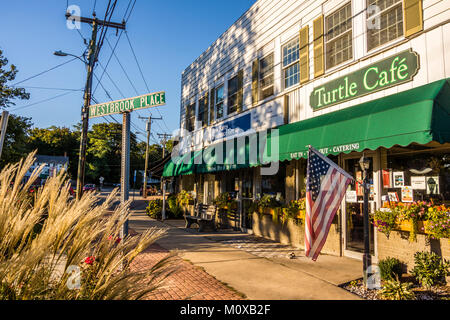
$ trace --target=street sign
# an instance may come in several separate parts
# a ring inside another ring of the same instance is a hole
[[[102,116],[121,113],[141,109],[153,107],[160,106],[165,104],[165,93],[166,92],[162,91],[131,98],[113,101],[89,106],[89,118],[99,117]]]

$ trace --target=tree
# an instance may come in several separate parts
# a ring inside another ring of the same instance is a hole
[[[3,167],[8,163],[12,163],[17,162],[23,157],[33,150],[29,143],[29,135],[32,125],[31,118],[24,117],[11,114],[9,117],[7,129],[4,142],[3,149],[1,157],[0,162],[1,167]]]
[[[11,101],[16,98],[20,99],[24,99],[28,100],[30,98],[30,94],[26,92],[24,88],[11,87],[7,85],[7,81],[13,81],[18,73],[18,70],[15,65],[11,64],[8,70],[3,68],[8,65],[8,59],[3,56],[3,52],[4,51],[0,50],[0,107],[5,108],[16,104]]]
[[[99,177],[102,176],[105,178],[105,182],[120,182],[121,172],[122,124],[114,123],[101,123],[92,125],[92,130],[88,132],[88,141],[87,158],[86,175],[87,179],[94,183],[98,182]],[[133,163],[140,163],[140,153],[135,134],[130,133],[130,176],[134,169],[139,169]],[[131,178],[129,183],[132,183]]]
[[[31,129],[29,140],[29,146],[32,150],[37,149],[39,154],[44,155],[59,156],[63,156],[65,155],[69,157],[69,166],[68,170],[71,177],[76,177],[78,160],[79,146],[79,136],[73,131],[66,127],[60,127],[52,126],[46,129],[38,128]]]

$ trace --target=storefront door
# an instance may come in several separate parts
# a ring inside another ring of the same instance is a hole
[[[362,184],[363,175],[359,163],[359,158],[344,158],[344,169],[353,176],[354,180],[348,187],[342,208],[343,212],[342,230],[343,234],[344,255],[356,258],[361,258],[364,251],[363,196],[364,192]],[[370,186],[369,199],[369,213],[376,210],[376,176],[374,173],[374,157],[369,157],[370,161],[370,167],[368,171],[368,177]],[[369,226],[369,234],[371,255],[374,255],[374,229],[371,223]]]
[[[240,220],[241,218],[241,230],[245,231],[252,228],[252,217],[248,214],[249,208],[253,201],[254,192],[253,187],[253,169],[246,169],[241,172],[242,186],[242,196],[240,197],[241,201],[240,210],[241,215]]]

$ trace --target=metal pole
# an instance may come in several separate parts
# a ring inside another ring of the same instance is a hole
[[[367,282],[368,278],[367,271],[368,268],[371,264],[370,247],[369,230],[369,222],[368,205],[369,189],[367,173],[367,168],[363,172],[363,179],[364,195],[363,212],[364,234],[364,245],[363,268],[363,274],[364,284],[367,289]]]
[[[123,112],[122,139],[122,146],[121,169],[121,203],[125,203],[129,198],[129,180],[130,158],[130,112]],[[125,238],[128,234],[128,220],[126,220],[121,230],[121,239]]]
[[[7,111],[3,111],[2,114],[0,122],[1,127],[0,140],[0,158],[2,153],[5,138],[6,134],[9,117],[9,112]]]
[[[143,198],[146,199],[147,197],[147,179],[148,163],[148,159],[149,143],[151,131],[151,124],[152,118],[151,115],[148,119],[147,126],[146,125],[147,135],[146,153],[145,158],[145,168],[144,173]]]
[[[88,112],[88,108],[90,104],[91,99],[92,81],[92,75],[93,69],[95,62],[96,42],[97,34],[97,21],[95,18],[92,22],[92,34],[88,58],[87,75],[84,97],[84,105],[82,109],[82,127],[80,139],[80,149],[78,165],[77,182],[77,199],[80,199],[82,195],[82,190],[84,183],[85,172],[86,152],[87,144],[88,122],[89,113]]]
[[[162,187],[163,202],[162,205],[162,220],[165,220],[166,218],[166,191],[165,182],[163,178],[162,183],[163,184]]]

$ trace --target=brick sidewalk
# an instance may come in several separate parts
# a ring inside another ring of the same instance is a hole
[[[239,300],[243,300],[242,296],[237,293],[220,282],[200,268],[195,266],[188,262],[183,260],[179,257],[175,257],[175,266],[177,270],[166,278],[164,288],[158,289],[145,297],[146,300]],[[149,268],[161,259],[168,255],[169,251],[156,244],[153,244],[136,258],[131,266],[132,270],[141,266],[145,268]]]

